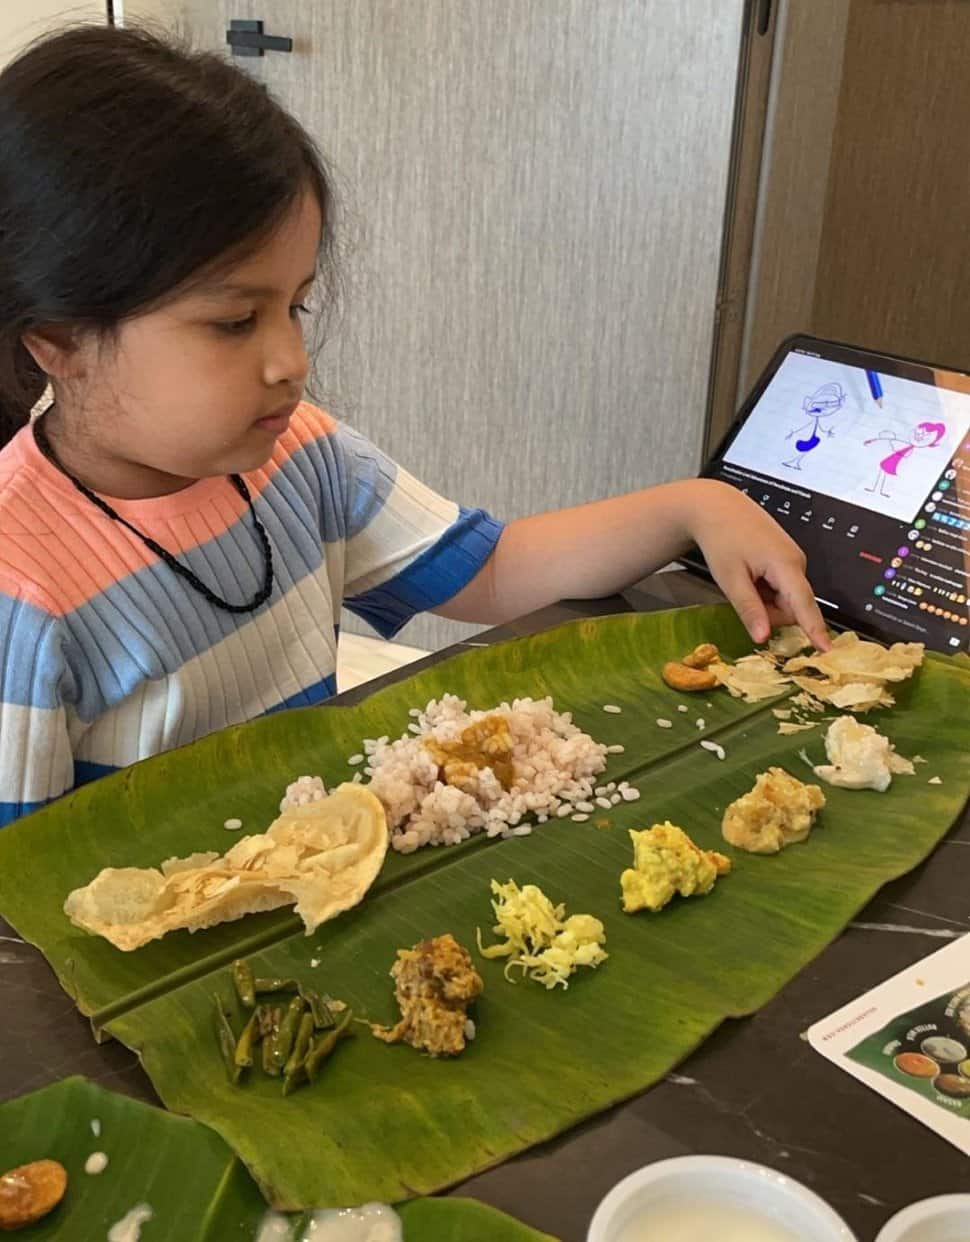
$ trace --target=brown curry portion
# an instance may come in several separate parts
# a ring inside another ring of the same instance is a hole
[[[445,783],[469,792],[468,785],[477,781],[478,773],[485,768],[491,768],[504,790],[510,789],[516,778],[516,767],[512,759],[513,741],[507,719],[497,713],[481,718],[465,728],[456,740],[440,741],[433,738],[423,738],[423,744],[439,767],[439,778]]]

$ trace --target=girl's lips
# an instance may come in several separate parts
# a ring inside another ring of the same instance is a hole
[[[282,408],[276,412],[256,421],[254,426],[261,429],[278,435],[287,429],[289,422],[299,403],[294,402]]]

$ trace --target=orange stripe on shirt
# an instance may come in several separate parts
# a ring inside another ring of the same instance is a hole
[[[0,576],[25,583],[37,580],[40,566],[51,606],[62,615],[82,605],[120,579],[155,562],[156,556],[139,538],[79,494],[70,481],[40,453],[30,428],[23,428],[0,453]],[[221,535],[246,514],[247,505],[226,477],[205,478],[170,496],[123,501],[106,498],[118,513],[175,555],[182,554]],[[267,465],[244,475],[252,494],[259,496],[277,472],[301,447],[335,432],[338,424],[330,415],[305,402],[298,407],[286,432],[277,439]]]

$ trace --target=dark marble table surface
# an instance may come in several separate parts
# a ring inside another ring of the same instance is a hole
[[[814,1052],[802,1036],[813,1022],[970,929],[970,815],[966,815],[923,866],[882,890],[845,932],[754,1017],[726,1023],[674,1073],[649,1091],[548,1144],[470,1180],[453,1191],[484,1200],[567,1242],[582,1242],[595,1205],[614,1183],[646,1162],[687,1153],[729,1154],[765,1163],[799,1179],[834,1205],[864,1242],[870,1242],[888,1217],[912,1200],[970,1188],[970,1164],[955,1148]],[[153,1102],[158,1102],[134,1055],[115,1042],[99,1046],[37,951],[26,945],[0,919],[0,1100],[21,1094],[78,1072],[108,1087]],[[561,604],[478,637],[475,643],[491,643],[585,616],[671,606],[717,598],[712,589],[681,573],[666,572],[611,600]],[[424,665],[412,665],[341,697],[349,702]],[[427,660],[432,663],[451,653],[440,651]]]

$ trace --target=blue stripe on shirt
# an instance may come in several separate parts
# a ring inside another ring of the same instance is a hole
[[[366,528],[380,512],[394,488],[398,473],[398,466],[380,450],[351,428],[342,425],[331,439],[351,461],[343,465],[343,469],[349,472],[350,482],[349,494],[345,475],[340,477],[345,496],[350,496],[347,508],[345,540],[349,540]]]
[[[74,782],[73,789],[115,772],[120,769],[111,765],[75,760],[73,770]],[[0,827],[4,827],[15,820],[42,808],[57,800],[55,797],[44,801],[23,803],[0,802]],[[59,796],[63,796],[72,791],[69,789]]]
[[[493,552],[505,526],[482,509],[470,510],[461,508],[458,520],[430,547],[395,577],[359,595],[344,600],[344,606],[367,622],[385,639],[391,638],[419,612],[431,610],[451,599],[477,575]]]
[[[73,769],[74,775],[74,787],[80,786],[115,772],[119,770],[118,766],[81,760],[75,760]]]
[[[6,827],[14,821],[39,809],[47,803],[42,802],[26,803],[0,802],[0,828]]]
[[[64,684],[63,631],[58,631],[58,621],[45,611],[24,600],[0,594],[0,659],[0,700],[5,703],[48,709],[55,707],[70,696],[70,687]]]
[[[315,706],[333,697],[337,690],[336,675],[332,674],[294,694],[268,710],[263,714],[268,715],[293,708],[297,708]]]

